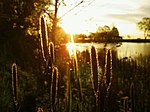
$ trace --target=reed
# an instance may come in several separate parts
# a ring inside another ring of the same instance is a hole
[[[40,35],[41,33],[41,39],[40,37],[41,41],[42,52],[44,60],[45,61],[47,61],[49,56],[49,54],[48,50],[49,52],[48,47],[48,42],[47,31],[47,27],[43,16],[42,15],[40,23],[41,28],[40,28],[41,30]]]
[[[12,65],[12,83],[13,97],[15,105],[16,107],[18,104],[18,79],[17,70],[17,66],[14,62]]]
[[[107,70],[108,61],[107,63],[108,59],[107,61],[108,55],[108,51],[109,50],[105,49],[105,57],[104,70],[103,78],[101,79],[104,81],[102,81],[106,86],[107,88],[107,82],[106,84],[107,80],[107,72],[108,68]]]
[[[44,71],[45,69],[44,73],[46,77],[45,81],[47,86],[47,88],[46,89],[49,94],[50,105],[50,109],[52,106],[52,111],[56,111],[56,107],[55,103],[56,105],[57,90],[58,74],[58,69],[55,67],[54,66],[55,55],[54,54],[54,48],[55,50],[53,42],[49,42],[48,37],[47,30],[47,26],[43,15],[40,19],[40,33],[39,31],[40,35],[41,45],[42,54],[44,62],[44,68],[45,66]]]
[[[71,95],[71,82],[70,75],[71,73],[69,72],[71,72],[69,64],[66,64],[66,72],[67,70],[66,74],[67,78],[66,76],[66,87],[67,85],[66,90],[66,112],[71,112],[72,108],[71,110],[71,102],[72,104],[71,100],[72,96]]]
[[[92,80],[94,91],[96,94],[98,91],[98,68],[97,64],[96,51],[94,46],[92,46],[91,51],[91,63],[92,71],[91,69],[92,73]]]
[[[131,106],[132,112],[135,112],[135,95],[134,91],[135,93],[134,88],[134,83],[132,81],[130,88],[130,92],[131,102]]]
[[[46,73],[48,77],[47,76],[48,80],[47,78],[48,82],[48,92],[50,92],[50,97],[51,95],[51,89],[52,77],[54,66],[54,44],[51,42],[50,41],[49,48],[49,53],[50,53],[48,58],[46,67],[47,69]]]
[[[108,62],[107,67],[107,76],[106,77],[108,78],[106,78],[107,92],[109,92],[110,87],[112,83],[113,74],[112,73],[112,52],[110,48],[108,51],[108,52],[107,56],[108,54],[107,59],[107,64]]]
[[[86,59],[86,62],[89,63],[90,63],[90,54],[88,50],[86,48],[86,57],[85,55]]]
[[[79,90],[78,95],[79,93],[79,99],[81,103],[82,101],[82,88],[80,79],[78,75],[78,68],[77,63],[77,59],[73,58],[73,62],[74,66],[73,64],[74,68],[74,72],[77,80],[77,86]]]
[[[56,110],[56,102],[57,92],[58,78],[58,70],[55,66],[53,75],[52,80],[52,104],[53,112],[57,111]]]
[[[53,64],[55,61],[55,59],[54,48],[55,50],[53,42],[50,42],[49,45],[49,51],[50,49],[49,54],[51,58]]]
[[[94,98],[95,102],[94,100],[95,104],[94,103],[95,107],[94,111],[96,111],[97,112],[99,107],[98,108],[99,104],[98,101],[99,103],[98,98],[98,91],[99,93],[98,89],[99,91],[98,84],[98,68],[97,63],[96,50],[94,46],[92,46],[91,51],[91,65],[92,71],[91,69],[92,74],[91,72],[92,76],[92,81],[94,92],[94,94],[95,98],[94,96],[95,100]]]

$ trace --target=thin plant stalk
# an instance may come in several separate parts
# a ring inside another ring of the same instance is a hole
[[[51,58],[53,64],[55,61],[54,46],[53,42],[50,42],[49,45],[49,50],[51,51],[49,51]]]
[[[92,78],[94,88],[93,86],[94,89],[94,92],[97,93],[98,91],[98,72],[97,67],[98,69],[97,64],[96,52],[95,47],[92,46],[91,51],[91,62],[92,66],[91,64],[92,68]]]
[[[58,70],[55,66],[53,75],[52,80],[52,104],[53,112],[56,112],[56,104],[57,90],[57,86],[58,82],[57,84],[58,80],[57,81],[58,77]]]
[[[47,29],[44,17],[42,16],[40,20],[42,20],[40,22],[41,30],[40,35],[41,33],[41,42],[42,52],[44,60],[45,61],[47,61],[49,56],[48,50],[49,52],[48,47],[48,40],[47,33]]]
[[[135,112],[135,97],[134,93],[135,95],[134,90],[134,83],[132,81],[130,89],[131,102],[131,106],[132,112]]]
[[[66,112],[72,112],[70,111],[71,109],[71,99],[70,101],[71,97],[71,94],[70,96],[71,92],[71,87],[70,74],[70,67],[68,63],[66,69],[67,67],[67,75],[66,73],[67,77],[67,87],[66,94],[67,92],[66,97]]]
[[[17,66],[14,62],[12,65],[12,83],[13,97],[15,105],[15,110],[18,104],[18,81],[17,70]]]
[[[98,70],[97,61],[96,54],[96,50],[94,46],[92,46],[91,51],[91,67],[92,69],[91,70],[92,74],[91,72],[92,76],[92,82],[94,91],[95,99],[95,111],[97,112],[98,110]]]
[[[78,74],[78,68],[77,63],[77,59],[73,58],[73,65],[74,63],[73,67],[74,65],[74,70],[77,81],[77,85],[79,90],[78,94],[79,92],[79,99],[81,103],[82,101],[82,88],[80,80]]]

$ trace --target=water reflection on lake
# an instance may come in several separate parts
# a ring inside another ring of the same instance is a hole
[[[126,57],[130,58],[135,59],[138,61],[139,57],[142,57],[140,56],[147,58],[145,57],[150,57],[150,43],[129,43],[123,42],[125,43],[112,43],[108,44],[102,43],[75,43],[76,50],[81,52],[86,50],[90,50],[93,45],[97,50],[98,52],[105,47],[105,48],[109,49],[113,49],[112,50],[117,52],[117,57],[120,59]]]
[[[150,56],[150,49],[149,51],[150,47],[150,43],[122,43],[122,45],[121,46],[117,48],[118,56],[119,57],[125,57],[125,56],[127,57],[132,56],[130,57],[136,58],[140,55],[148,57],[146,56]]]

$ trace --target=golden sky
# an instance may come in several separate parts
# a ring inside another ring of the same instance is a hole
[[[100,26],[108,25],[109,26],[115,25],[118,29],[120,33],[121,37],[122,36],[130,35],[131,37],[138,38],[141,36],[143,37],[143,32],[139,31],[136,25],[136,23],[142,19],[144,17],[149,17],[150,15],[150,0],[69,0],[64,0],[65,5],[62,5],[59,9],[59,15],[60,17],[63,16],[61,22],[61,26],[68,32],[70,32],[74,34],[77,33],[83,33],[87,34],[90,32],[94,32]],[[72,10],[71,9],[76,6],[78,6]],[[80,3],[82,1],[81,5]]]

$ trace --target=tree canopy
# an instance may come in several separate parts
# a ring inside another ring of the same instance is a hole
[[[41,1],[35,0],[12,0],[14,1],[7,0],[4,0],[0,1],[0,52],[1,50],[0,55],[1,58],[0,63],[5,59],[9,62],[10,60],[19,64],[19,66],[24,66],[33,65],[34,68],[33,62],[34,64],[36,54],[35,53],[38,47],[38,36],[39,20],[39,16],[44,9],[46,10],[48,7],[50,3],[49,0],[39,0]]]
[[[88,36],[95,37],[93,38],[97,40],[98,39],[103,39],[107,40],[116,39],[114,38],[119,37],[119,32],[117,28],[118,27],[113,26],[111,29],[109,26],[105,25],[103,26],[99,26],[96,32],[94,33],[92,33]]]
[[[144,36],[146,40],[148,36],[149,38],[150,36],[150,18],[148,17],[143,17],[145,18],[141,18],[143,19],[137,23],[138,28],[143,31],[144,31]]]

